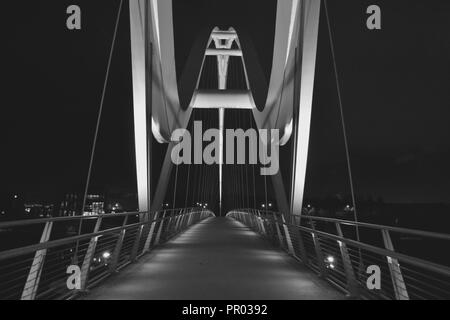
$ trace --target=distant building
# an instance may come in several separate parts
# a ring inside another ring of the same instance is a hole
[[[83,215],[85,216],[96,215],[105,214],[105,201],[103,196],[91,194],[92,195],[87,195],[86,199],[86,203],[83,211]]]
[[[65,198],[61,203],[59,211],[59,216],[63,217],[68,216],[75,216],[79,214],[80,212],[81,205],[79,202],[79,198],[77,194],[66,194]]]
[[[52,204],[46,204],[34,203],[32,204],[24,204],[25,217],[34,219],[35,218],[39,218],[52,217],[54,212],[54,205]]]

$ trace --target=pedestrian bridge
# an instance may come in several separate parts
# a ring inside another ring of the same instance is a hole
[[[272,69],[266,83],[256,52],[246,36],[231,27],[225,30],[216,28],[198,36],[181,74],[176,72],[172,0],[129,0],[137,199],[137,212],[104,214],[86,216],[87,198],[111,64],[123,1],[121,0],[103,89],[82,204],[73,209],[72,216],[0,223],[0,299],[371,299],[450,299],[450,263],[442,248],[448,248],[450,235],[359,222],[358,215],[333,40],[326,0],[289,0],[277,1],[274,41],[266,46],[273,49]],[[342,125],[349,187],[352,196],[346,211],[354,216],[344,220],[313,215],[304,198],[314,86],[319,23],[322,1],[324,5],[338,95],[340,121]],[[278,161],[280,153],[287,157],[283,167],[271,176],[256,174],[268,163],[224,166],[224,132],[225,128],[276,130],[280,139],[260,139],[265,146],[274,147],[270,156]],[[171,158],[178,141],[172,135],[179,130],[195,131],[194,120],[203,120],[206,128],[216,128],[217,147],[208,149],[215,159],[213,164],[196,166],[190,162],[181,164]]]
[[[49,218],[1,223],[2,239],[27,234],[22,243],[2,241],[0,256],[0,299],[166,299],[170,300],[185,299],[293,299],[448,299],[450,295],[450,269],[443,261],[437,262],[407,251],[402,244],[404,240],[413,238],[430,253],[437,247],[448,245],[449,235],[312,216],[297,216],[288,221],[279,213],[246,209],[232,211],[225,217],[218,217],[203,207],[190,209],[168,210],[151,213],[129,213],[82,217]],[[379,288],[370,287],[373,265],[379,269]],[[359,228],[360,240],[355,239],[355,230]]]
[[[262,300],[341,299],[345,296],[321,280],[311,271],[260,237],[245,225],[230,218],[221,218],[208,218],[156,249],[146,257],[120,274],[109,279],[101,286],[92,290],[85,298],[92,299],[113,299],[200,300]]]

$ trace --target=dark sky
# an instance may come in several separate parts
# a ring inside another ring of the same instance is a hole
[[[357,193],[384,197],[387,201],[426,202],[448,202],[450,193],[450,106],[450,2],[446,0],[421,1],[417,0],[348,0],[344,1],[328,1],[333,31],[356,188]],[[79,190],[85,182],[90,150],[114,25],[119,1],[106,0],[48,1],[9,2],[3,3],[1,36],[3,59],[1,74],[2,82],[0,142],[1,148],[0,193],[19,192],[31,198],[50,197],[61,191]],[[125,1],[106,99],[98,150],[94,169],[93,188],[107,186],[133,190],[135,181],[132,114],[128,6]],[[325,21],[322,15],[320,32],[316,83],[307,187],[307,194],[335,193],[348,187],[342,138],[328,36]],[[174,0],[177,67],[181,70],[197,30],[216,25],[244,30],[250,34],[264,70],[270,70],[273,36],[274,1],[246,0],[233,1],[203,0]],[[82,31],[68,31],[65,26],[66,9],[69,4],[79,4],[82,10]],[[382,10],[382,31],[370,31],[365,28],[366,9],[369,4],[378,4]]]

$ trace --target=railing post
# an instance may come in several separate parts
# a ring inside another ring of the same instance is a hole
[[[179,226],[179,230],[180,232],[184,229],[185,221],[187,213],[188,212],[183,212],[181,216]]]
[[[280,246],[283,247],[283,241],[280,229],[279,227],[277,218],[275,213],[273,213],[274,223],[277,233]]]
[[[297,222],[299,227],[297,232],[298,236],[298,239],[297,244],[299,249],[300,257],[299,257],[306,266],[308,263],[308,258],[304,243],[303,234],[301,228],[301,220],[300,216],[292,215],[290,217],[291,219],[291,223],[294,227],[294,229]],[[298,223],[297,221],[298,218]]]
[[[318,239],[316,234],[314,233],[315,232],[311,233],[314,245],[316,255],[317,259],[317,263],[320,271],[320,276],[322,277],[326,277],[327,272],[326,268],[324,264],[324,257],[320,246],[319,239]]]
[[[169,214],[168,221],[166,225],[166,231],[164,235],[165,239],[166,241],[168,237],[170,237],[171,234],[172,222],[174,218],[174,211],[170,211]]]
[[[96,250],[96,246],[98,241],[98,237],[96,236],[91,238],[87,251],[85,255],[81,270],[81,291],[85,291],[87,287],[88,280],[90,269],[91,263]],[[98,216],[94,229],[93,233],[97,233],[100,229],[102,221],[102,216]]]
[[[190,212],[188,216],[188,219],[186,227],[189,227],[191,224],[193,212]]]
[[[155,245],[157,245],[159,244],[162,230],[162,228],[164,224],[166,213],[166,211],[164,211],[162,216],[160,220],[161,220],[158,230],[157,235],[155,241]]]
[[[144,225],[140,225],[138,228],[136,236],[132,249],[130,257],[130,261],[133,262],[137,261],[136,260],[140,242],[142,235]]]
[[[180,226],[183,216],[184,212],[184,208],[183,211],[182,209],[178,215],[177,214],[175,229],[175,230],[176,235],[179,231]]]
[[[288,249],[289,254],[295,256],[295,252],[294,251],[290,234],[288,225],[287,224],[285,220],[285,218],[283,214],[281,214],[282,221],[283,227],[285,233],[286,241]]]
[[[386,256],[390,273],[393,286],[395,294],[397,300],[409,300],[409,297],[405,282],[402,273],[398,259],[393,258],[389,256]],[[385,247],[388,250],[395,252],[395,249],[392,242],[389,231],[385,229],[381,230]]]
[[[301,229],[299,227],[298,234],[298,241],[297,241],[299,248],[300,254],[300,258],[305,265],[308,265],[308,257],[304,243],[303,234]]]
[[[35,300],[38,288],[43,267],[45,262],[45,258],[47,253],[47,249],[41,249],[43,250],[38,250],[35,254],[28,276],[21,296],[21,300]],[[44,243],[49,241],[53,224],[51,221],[46,223],[43,232],[41,236],[40,243]]]
[[[181,224],[181,230],[184,230],[186,227],[188,217],[190,210],[186,212],[183,215],[182,221]]]
[[[319,276],[323,278],[325,278],[327,274],[327,269],[325,265],[325,262],[320,243],[318,236],[315,232],[315,224],[312,220],[311,223],[311,228],[313,231],[311,234],[314,246],[317,259],[317,264],[319,268],[320,273]]]
[[[254,212],[252,212],[251,215],[252,225],[252,229],[253,227],[254,231],[258,232],[260,231],[259,228],[259,224],[258,224],[256,216]]]
[[[339,246],[342,259],[345,273],[346,274],[347,288],[350,297],[354,298],[359,297],[359,290],[358,285],[352,265],[351,261],[346,244],[341,241],[337,241]],[[344,238],[340,223],[336,221],[335,226],[336,224],[337,235],[342,238]]]
[[[115,247],[112,259],[109,269],[112,274],[116,271],[120,256],[120,254],[125,236],[126,232],[125,226],[127,225],[128,220],[128,216],[129,215],[125,216],[124,221],[122,226],[123,228],[120,233]]]
[[[261,231],[263,235],[267,236],[266,229],[265,231],[264,221],[262,217],[261,216],[260,212],[257,212],[258,216],[258,218],[260,225]]]
[[[254,218],[257,231],[260,234],[262,234],[261,224],[260,223],[260,219],[257,211],[253,210],[252,209],[252,214]]]
[[[153,237],[154,231],[156,224],[156,220],[158,219],[159,213],[160,212],[156,212],[153,218],[150,213],[150,219],[151,224],[149,233],[148,233],[146,241],[144,247],[143,252],[148,252],[150,249],[151,241]]]

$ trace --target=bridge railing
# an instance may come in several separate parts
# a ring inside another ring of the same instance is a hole
[[[17,299],[29,300],[38,299],[68,299],[81,294],[107,277],[133,262],[156,246],[164,242],[197,222],[214,215],[211,211],[200,208],[187,208],[145,213],[126,213],[39,219],[0,223],[0,233],[2,240],[0,251],[0,300]]]
[[[320,276],[347,293],[350,297],[366,299],[394,299],[401,300],[418,299],[450,299],[450,256],[445,252],[450,243],[450,235],[438,233],[327,218],[311,216],[292,216],[286,219],[281,213],[248,209],[231,211],[228,216],[240,221],[276,244],[301,261]]]

